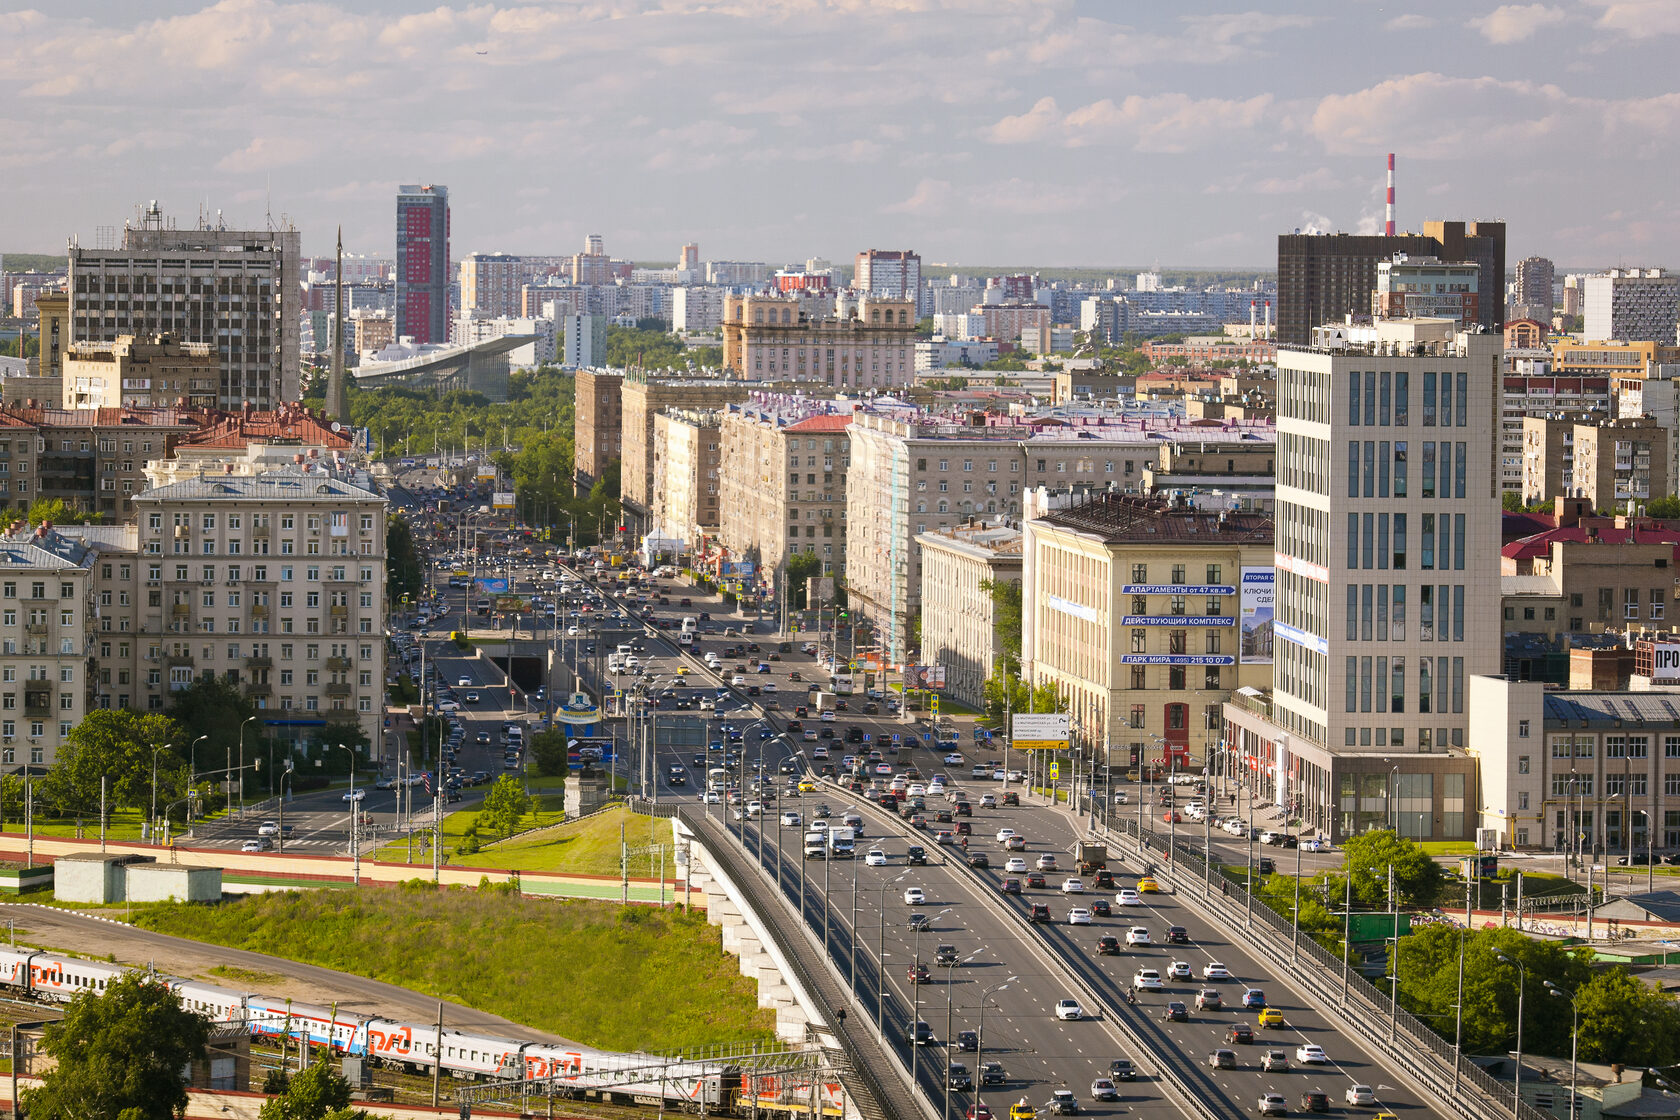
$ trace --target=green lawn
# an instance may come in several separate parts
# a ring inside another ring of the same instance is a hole
[[[739,975],[736,961],[721,950],[720,933],[700,916],[642,906],[526,899],[497,890],[434,889],[430,884],[411,884],[397,890],[282,892],[217,904],[160,904],[136,910],[135,923],[145,928],[355,973],[477,1008],[578,1042],[610,1049],[664,1051],[743,1041],[769,1041],[773,1034],[771,1013],[756,1008],[756,983]]]
[[[529,790],[532,796],[533,812],[519,824],[519,831],[556,824],[564,819],[563,778],[532,777],[529,781]],[[453,854],[477,823],[478,809],[474,807],[446,813],[442,822],[444,851]],[[374,857],[380,861],[400,862],[406,860],[410,849],[408,838],[399,838],[381,846]],[[481,831],[478,838],[481,845],[493,843],[498,837]],[[416,859],[420,850],[420,834],[416,834],[414,845]],[[480,856],[469,857],[474,866],[495,866],[479,863]],[[480,787],[479,792],[483,792],[489,787]]]
[[[1432,857],[1441,856],[1459,856],[1474,855],[1476,851],[1475,843],[1468,841],[1422,841],[1417,844],[1424,852]]]
[[[668,879],[676,874],[669,849],[671,841],[669,827],[661,827],[649,816],[631,813],[620,806],[571,824],[560,823],[562,794],[556,791],[541,798],[549,805],[534,819],[547,830],[484,846],[476,853],[456,853],[477,815],[476,810],[453,813],[444,818],[444,844],[453,864],[495,870],[543,871],[614,876],[620,875],[620,826],[624,828],[624,844],[632,849],[659,842],[668,846],[664,867]],[[628,873],[632,877],[650,878],[659,875],[660,866],[657,854],[631,854]],[[409,844],[405,838],[382,846],[377,858],[392,862],[407,860]],[[418,840],[415,849],[417,861],[422,861]],[[533,818],[527,818],[526,827],[531,827]]]

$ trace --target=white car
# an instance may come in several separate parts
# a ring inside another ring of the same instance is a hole
[[[1043,871],[1050,871],[1056,869],[1056,856],[1052,853],[1047,852],[1040,855],[1037,861],[1037,869]]]
[[[731,685],[734,687],[746,687],[748,683],[745,676],[740,674],[734,674],[731,679]]]
[[[1067,914],[1067,925],[1091,925],[1092,915],[1088,909],[1080,907],[1070,908]]]
[[[1127,804],[1129,800],[1127,793],[1123,791],[1115,793],[1112,803],[1119,805]]]
[[[1304,1064],[1328,1064],[1329,1060],[1325,1052],[1320,1046],[1313,1044],[1303,1044],[1296,1049],[1296,1060]]]
[[[1006,862],[1005,867],[1006,873],[1024,874],[1028,870],[1026,860],[1022,857],[1010,857]]]
[[[1178,960],[1171,963],[1167,970],[1168,976],[1176,981],[1188,981],[1192,979],[1192,972],[1191,967],[1187,961]]]
[[[761,817],[764,811],[764,806],[760,801],[754,800],[747,804],[745,810],[747,817]]]
[[[1074,1021],[1083,1018],[1083,1009],[1077,1000],[1069,998],[1060,1000],[1055,1006],[1054,1012],[1057,1019],[1064,1021]]]
[[[1354,1084],[1345,1091],[1345,1100],[1347,1104],[1358,1106],[1373,1106],[1377,1103],[1372,1087],[1364,1084]]]
[[[247,853],[264,851],[267,846],[267,842],[262,839],[250,839],[243,842],[240,850]]]
[[[923,889],[913,887],[905,890],[903,894],[903,900],[906,905],[917,906],[925,904],[926,899]]]
[[[375,788],[381,790],[390,789],[394,784],[394,779],[387,776],[382,776],[375,781]]]
[[[1233,979],[1232,975],[1221,962],[1210,962],[1202,968],[1202,977],[1207,980],[1229,980]]]
[[[1306,851],[1311,852],[1321,852],[1331,850],[1332,846],[1329,842],[1320,838],[1315,837],[1307,840],[1301,843],[1300,847]]]
[[[865,862],[867,866],[875,867],[886,866],[888,861],[887,854],[881,848],[870,848],[866,854]]]
[[[359,802],[366,797],[366,788],[357,788],[343,793],[341,800],[348,802]]]
[[[1060,888],[1061,892],[1065,894],[1082,894],[1086,890],[1082,879],[1075,877],[1071,877],[1063,881]]]
[[[944,756],[942,764],[954,766],[961,765],[963,761],[962,755],[953,752]]]
[[[1127,945],[1148,945],[1152,944],[1147,927],[1137,926],[1129,929],[1126,936]]]
[[[997,843],[1002,844],[1012,837],[1016,835],[1016,829],[1005,827],[998,830],[995,837]]]
[[[721,804],[722,798],[719,792],[714,790],[709,790],[701,793],[700,798],[704,804]]]
[[[457,683],[457,687],[471,687],[474,683],[470,677],[463,676],[458,678]]]
[[[1137,890],[1129,888],[1124,888],[1117,891],[1115,902],[1120,905],[1138,905],[1142,903],[1141,896]]]
[[[1146,968],[1137,970],[1132,980],[1132,987],[1136,990],[1164,990],[1164,984],[1157,969]]]
[[[997,804],[997,800],[995,795],[988,793],[980,796],[980,808],[996,808]]]
[[[802,823],[802,818],[799,812],[790,810],[782,813],[780,818],[780,822],[783,827],[799,827]]]
[[[263,821],[258,828],[257,833],[259,837],[269,837],[278,835],[280,830],[278,824],[274,821]]]

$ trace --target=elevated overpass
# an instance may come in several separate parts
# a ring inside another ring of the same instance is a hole
[[[510,352],[535,340],[534,335],[508,335],[498,338],[456,346],[401,361],[364,364],[352,371],[356,386],[366,389],[394,386],[433,389],[440,391],[465,390],[481,393],[491,401],[499,403],[507,401]]]

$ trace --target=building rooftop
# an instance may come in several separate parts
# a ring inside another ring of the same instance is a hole
[[[1045,515],[1039,523],[1088,534],[1108,543],[1233,543],[1266,544],[1274,540],[1274,521],[1270,514],[1254,511],[1206,511],[1165,499],[1110,492],[1094,492],[1086,501]]]
[[[835,432],[845,430],[853,422],[853,413],[847,412],[840,414],[821,414],[810,416],[786,427],[786,431],[800,433]]]
[[[1553,691],[1543,695],[1544,718],[1549,726],[1588,728],[1620,727],[1632,724],[1661,724],[1667,727],[1680,727],[1680,693],[1640,692]]]
[[[351,447],[349,432],[334,431],[336,425],[298,403],[288,403],[273,411],[250,411],[222,414],[213,418],[204,428],[182,439],[179,445],[194,448],[243,448],[253,444],[293,443],[343,450]]]
[[[917,540],[922,543],[956,547],[990,559],[1013,559],[1018,563],[1023,555],[1024,534],[1018,526],[1010,524],[977,522],[929,531],[918,535]]]
[[[1574,525],[1550,529],[1512,541],[1502,548],[1502,555],[1507,558],[1517,560],[1549,557],[1554,541],[1583,544],[1636,545],[1666,544],[1680,546],[1680,529],[1669,528],[1654,523],[1627,527]]]
[[[195,500],[256,500],[279,501],[386,501],[381,495],[348,482],[335,471],[324,466],[306,463],[254,476],[240,476],[228,474],[207,475],[154,488],[133,496],[136,502]]]

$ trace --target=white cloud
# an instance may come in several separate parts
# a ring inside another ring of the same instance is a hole
[[[1256,128],[1266,122],[1274,100],[1270,94],[1260,94],[1244,100],[1193,97],[1179,92],[1146,96],[1132,95],[1117,102],[1107,98],[1061,113],[1054,98],[1041,98],[1027,113],[1004,117],[981,132],[995,143],[1021,143],[1046,139],[1070,148],[1128,140],[1135,151],[1180,153],[1217,143],[1221,133]]]
[[[1526,41],[1542,30],[1566,22],[1569,14],[1562,8],[1539,3],[1502,5],[1487,15],[1469,20],[1467,25],[1480,33],[1491,43],[1505,45]]]
[[[217,170],[245,174],[270,170],[277,167],[300,163],[308,159],[315,146],[303,137],[257,136],[243,149],[228,154],[216,163]]]
[[[1027,112],[1017,115],[1004,117],[983,131],[983,136],[996,143],[1022,143],[1044,138],[1059,126],[1062,117],[1054,97],[1042,97]]]
[[[1632,38],[1641,39],[1680,33],[1680,5],[1670,0],[1587,0],[1603,10],[1596,24],[1601,28],[1620,32]]]
[[[908,198],[883,208],[883,213],[922,215],[931,214],[942,210],[951,195],[951,184],[948,180],[928,178],[923,178]]]
[[[1360,91],[1324,97],[1311,115],[1307,128],[1333,153],[1366,154],[1394,151],[1425,158],[1486,157],[1519,148],[1532,153],[1536,144],[1571,133],[1570,122],[1584,113],[1584,104],[1555,86],[1487,78],[1458,78],[1430,72],[1390,79]]]
[[[1430,16],[1415,12],[1400,15],[1392,18],[1383,24],[1383,30],[1390,32],[1427,29],[1436,26],[1436,20]]]

